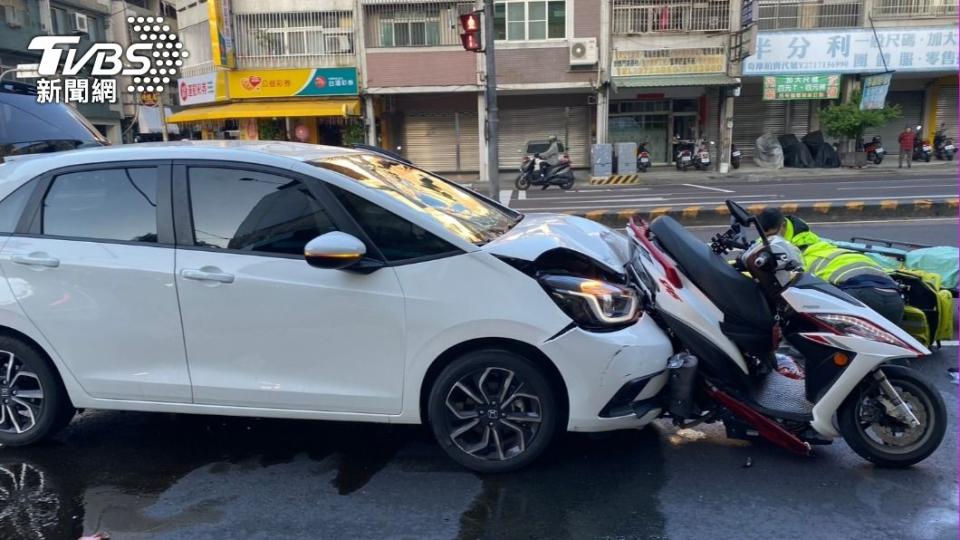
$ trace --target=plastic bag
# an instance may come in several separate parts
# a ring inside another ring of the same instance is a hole
[[[782,169],[784,166],[784,159],[783,150],[777,137],[769,132],[757,138],[753,159],[757,165],[764,168],[777,169]]]

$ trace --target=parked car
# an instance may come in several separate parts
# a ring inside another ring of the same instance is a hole
[[[512,470],[533,461],[561,430],[592,432],[641,427],[661,411],[652,398],[664,387],[671,343],[650,317],[643,316],[625,267],[628,238],[595,222],[568,215],[522,214],[432,174],[383,155],[353,150],[283,142],[186,141],[109,147],[13,158],[0,165],[0,264],[6,284],[0,292],[0,445],[18,446],[40,441],[68,423],[77,408],[418,424],[428,423],[443,449],[460,464],[485,473]],[[652,402],[640,415],[635,410],[636,398]]]
[[[9,81],[2,81],[0,85],[0,163],[7,156],[54,152],[92,146],[107,145],[108,141],[72,106],[58,103],[38,103],[35,86]]]

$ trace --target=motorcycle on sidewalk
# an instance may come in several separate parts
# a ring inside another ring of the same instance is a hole
[[[741,158],[742,154],[740,150],[738,150],[735,144],[731,144],[731,165],[733,169],[739,169],[741,162]]]
[[[702,171],[709,170],[711,163],[710,151],[705,141],[701,140],[699,143],[697,152],[693,158],[693,164],[696,169]],[[710,141],[709,143],[710,147],[715,145],[715,141]]]
[[[912,161],[921,161],[930,162],[932,155],[932,147],[929,140],[921,138],[921,126],[916,126]]]
[[[885,150],[882,146],[881,137],[877,136],[874,136],[871,141],[864,146],[864,150],[866,154],[866,158],[868,162],[874,162],[877,166],[881,164],[885,155]]]
[[[637,167],[638,171],[644,173],[648,171],[651,166],[650,154],[647,148],[647,142],[638,144],[638,150]]]
[[[762,439],[802,455],[810,454],[812,444],[825,444],[842,437],[857,454],[879,466],[906,467],[923,460],[938,448],[946,432],[946,409],[940,393],[914,370],[890,363],[895,360],[925,356],[930,352],[903,330],[828,283],[803,272],[798,250],[779,236],[766,237],[757,220],[738,204],[726,201],[733,225],[706,245],[669,216],[660,216],[651,223],[629,221],[626,231],[635,249],[627,268],[630,282],[638,289],[644,310],[674,341],[674,355],[668,360],[666,382],[659,395],[630,402],[635,415],[645,417],[660,409],[680,428],[704,423],[722,421],[730,438]],[[803,380],[780,373],[775,352],[783,338],[800,354],[796,363],[803,366]],[[742,249],[737,270],[722,257],[732,249]],[[755,228],[760,241],[747,243],[744,232],[749,227]]]
[[[934,137],[934,152],[936,159],[943,160],[952,161],[955,153],[955,147],[952,138],[946,136],[943,130],[938,130]]]
[[[575,180],[569,156],[565,154],[560,156],[559,163],[552,166],[546,165],[538,154],[533,156],[524,156],[520,168],[520,173],[515,181],[515,187],[522,192],[533,186],[541,186],[543,190],[552,185],[558,186],[564,190],[570,190],[574,186]]]
[[[693,166],[694,154],[697,149],[697,144],[691,140],[677,140],[676,142],[677,152],[675,158],[675,165],[677,170],[686,172],[689,167]]]

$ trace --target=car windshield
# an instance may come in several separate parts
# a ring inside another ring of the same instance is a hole
[[[522,219],[522,215],[484,199],[457,185],[420,169],[379,156],[368,154],[358,154],[328,158],[311,162],[315,166],[338,173],[369,188],[381,191],[410,208],[436,221],[448,231],[473,244],[482,245],[495,239],[506,232]]]

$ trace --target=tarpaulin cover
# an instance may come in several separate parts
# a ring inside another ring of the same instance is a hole
[[[757,138],[756,142],[755,151],[753,158],[755,163],[760,167],[774,169],[780,169],[784,167],[784,159],[783,150],[776,136],[770,133],[766,133]]]
[[[803,137],[802,141],[806,146],[813,159],[814,167],[823,168],[831,168],[840,167],[840,160],[835,148],[824,140],[821,131],[813,131]]]
[[[813,158],[806,145],[799,140],[794,134],[787,134],[777,136],[783,151],[784,161],[784,167],[807,168],[815,167]]]
[[[935,246],[907,251],[904,266],[908,269],[920,270],[941,275],[941,287],[951,289],[956,288],[958,284],[958,260],[960,260],[960,249],[948,246]]]

